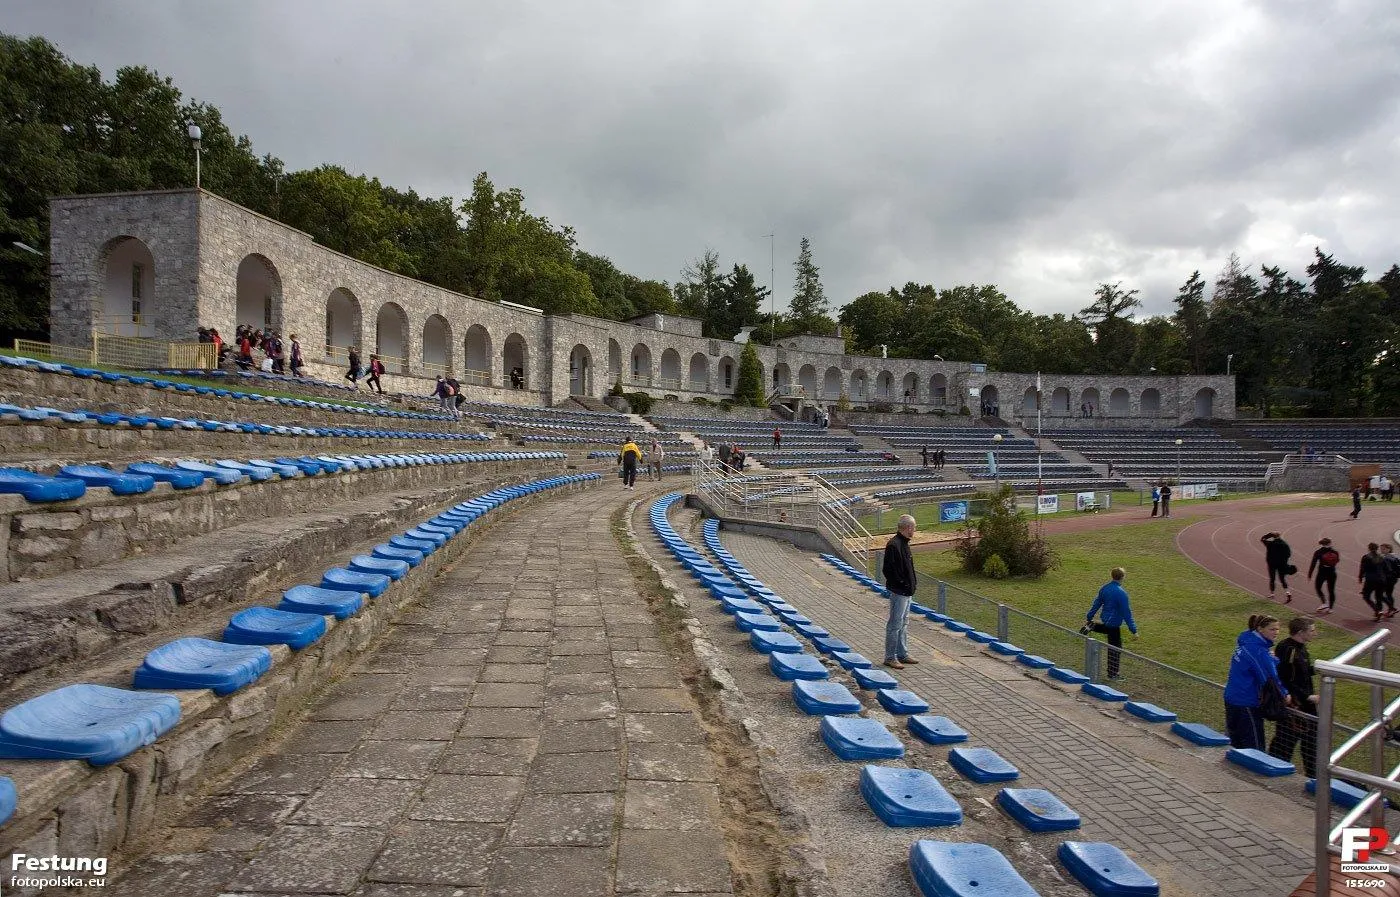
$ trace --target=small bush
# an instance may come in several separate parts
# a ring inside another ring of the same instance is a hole
[[[851,411],[851,402],[846,392],[842,391],[839,395],[835,408],[838,412],[845,413]]]
[[[893,413],[894,409],[890,403],[881,401],[877,401],[870,404],[871,411],[879,413]]]
[[[625,395],[622,384],[620,375],[611,389],[609,394],[615,396],[621,397]]]
[[[702,396],[695,396],[690,400],[692,404],[703,406],[712,406],[714,403],[706,397]]]
[[[966,405],[962,405],[959,410],[958,414],[961,416],[970,416],[970,408]]]
[[[1011,574],[1007,565],[998,554],[994,554],[989,555],[984,563],[981,571],[984,576],[993,579],[1006,579]]]
[[[626,394],[626,397],[635,414],[642,415],[646,415],[650,411],[654,401],[652,397],[647,393],[638,391]]]
[[[988,500],[986,514],[976,521],[969,520],[961,532],[955,548],[964,571],[972,574],[990,575],[987,571],[988,560],[995,557],[1011,576],[1041,577],[1059,563],[1048,542],[1031,534],[1028,519],[1016,508],[1014,491],[1007,484]]]

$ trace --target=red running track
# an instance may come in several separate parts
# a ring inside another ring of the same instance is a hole
[[[1359,562],[1369,542],[1396,544],[1400,549],[1400,503],[1364,502],[1359,520],[1350,520],[1350,499],[1340,499],[1336,507],[1292,508],[1219,508],[1224,513],[1212,514],[1186,527],[1175,538],[1180,553],[1221,578],[1260,597],[1268,598],[1268,579],[1260,537],[1267,532],[1279,531],[1292,548],[1292,562],[1300,572],[1289,580],[1295,598],[1287,609],[1311,615],[1319,606],[1314,586],[1305,574],[1320,537],[1330,537],[1342,558],[1338,568],[1336,610],[1326,618],[1329,622],[1361,634],[1375,631],[1372,613],[1362,600],[1356,578]],[[1394,631],[1400,622],[1400,616],[1382,625]],[[1283,606],[1284,592],[1279,588],[1276,601]]]

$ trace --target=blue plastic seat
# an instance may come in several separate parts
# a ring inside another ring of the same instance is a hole
[[[837,682],[800,679],[793,682],[792,693],[794,701],[799,708],[810,715],[840,715],[860,712],[862,706],[859,700],[843,685]]]
[[[1111,702],[1126,701],[1128,697],[1126,693],[1107,685],[1099,683],[1085,682],[1081,687],[1082,692],[1100,700]]]
[[[270,480],[277,476],[277,472],[271,469],[256,466],[235,460],[225,459],[215,461],[215,466],[237,471],[249,477],[253,482],[262,482]]]
[[[950,618],[943,624],[946,630],[956,633],[966,633],[972,631],[974,627],[956,620]]]
[[[1080,827],[1080,816],[1056,796],[1045,789],[1002,788],[996,799],[1001,807],[1031,832],[1037,833],[1072,830]]]
[[[297,613],[331,615],[338,619],[345,619],[357,613],[363,606],[366,599],[364,594],[345,590],[328,589],[306,585],[299,585],[286,590],[278,606],[279,610]]]
[[[877,720],[857,717],[823,716],[820,728],[822,740],[842,760],[863,760],[892,759],[904,756],[904,748],[899,739]]]
[[[1160,884],[1117,847],[1105,842],[1064,841],[1059,847],[1057,853],[1062,864],[1084,887],[1097,897],[1160,897]]]
[[[898,714],[919,714],[927,712],[930,708],[928,703],[912,691],[894,688],[876,690],[877,701],[890,712]]]
[[[410,539],[430,542],[439,547],[444,546],[450,537],[444,532],[423,529],[416,527],[405,531],[404,535]]]
[[[727,613],[731,614],[740,612],[749,613],[764,613],[765,609],[763,605],[757,602],[744,598],[735,599],[731,598],[725,598],[721,600],[721,608]]]
[[[174,695],[118,689],[93,684],[73,684],[33,698],[10,709],[0,716],[0,759],[85,759],[95,765],[109,764],[154,741],[180,721],[180,702]]]
[[[778,610],[779,616],[788,624],[794,626],[812,622],[810,618],[793,608],[784,609]]]
[[[930,772],[914,769],[868,765],[863,768],[860,780],[860,791],[868,806],[886,825],[899,827],[959,825],[964,817],[957,801]]]
[[[978,783],[1011,781],[1019,778],[1019,771],[1011,764],[994,751],[987,748],[955,748],[950,751],[949,758],[950,764],[968,779]]]
[[[433,553],[439,546],[436,542],[422,539],[414,539],[404,535],[396,535],[389,539],[389,545],[398,548],[415,550],[425,555]]]
[[[149,476],[158,482],[166,482],[176,489],[186,489],[195,488],[202,485],[205,479],[205,475],[198,472],[166,467],[158,464],[147,462],[139,462],[128,465],[126,473]]]
[[[947,717],[923,714],[910,716],[907,724],[910,731],[925,742],[937,745],[964,743],[969,737],[967,732]]]
[[[832,636],[815,636],[810,639],[813,645],[817,647],[823,654],[831,655],[839,651],[848,651],[852,650],[851,646],[843,641]]]
[[[367,594],[371,597],[377,597],[387,590],[392,581],[389,576],[378,573],[366,573],[337,567],[328,569],[323,575],[320,585],[323,588],[341,590]]]
[[[1124,708],[1128,713],[1153,723],[1163,723],[1176,721],[1178,717],[1176,713],[1164,709],[1154,704],[1146,702],[1131,701],[1124,704]]]
[[[261,459],[253,459],[246,463],[252,466],[270,470],[284,479],[293,478],[303,472],[300,466],[293,463],[287,464]],[[314,475],[314,473],[306,475]]]
[[[819,680],[828,678],[829,673],[817,657],[802,652],[796,653],[774,651],[769,654],[769,664],[771,672],[781,680],[790,681],[800,679]]]
[[[271,668],[271,655],[267,648],[260,646],[240,645],[192,637],[178,639],[151,651],[133,676],[133,688],[212,689],[217,695],[229,694],[251,683]]]
[[[994,653],[1004,656],[1017,657],[1025,653],[1023,649],[1011,643],[997,640],[987,644]]]
[[[978,630],[973,629],[963,633],[966,638],[980,644],[989,644],[998,640],[995,635]]]
[[[814,638],[831,636],[829,631],[822,627],[814,623],[799,623],[794,628],[802,635],[810,639]]]
[[[764,613],[756,613],[738,612],[733,615],[736,628],[743,632],[749,632],[756,630],[777,631],[782,627],[778,620]]]
[[[1278,777],[1294,774],[1297,768],[1290,762],[1278,759],[1263,751],[1252,748],[1231,748],[1226,753],[1227,760],[1247,770],[1266,777]]]
[[[237,470],[211,465],[197,461],[182,460],[175,462],[175,468],[202,473],[208,478],[213,478],[218,485],[231,485],[237,483],[244,478],[244,474]]]
[[[1175,734],[1192,743],[1201,746],[1215,747],[1228,745],[1230,741],[1227,736],[1201,723],[1190,723],[1178,721],[1172,724],[1171,731]]]
[[[30,471],[16,468],[0,468],[0,493],[20,494],[31,502],[49,502],[75,499],[82,496],[86,490],[86,485],[82,480],[68,477],[54,477],[37,474]]]
[[[4,825],[14,813],[18,802],[16,789],[12,780],[7,777],[0,776],[0,826]]]
[[[782,632],[768,632],[760,630],[756,630],[750,633],[750,640],[753,647],[760,652],[767,654],[775,652],[784,653],[801,653],[803,649],[802,645],[793,634]]]
[[[1367,795],[1367,791],[1344,780],[1333,778],[1330,782],[1331,802],[1339,807],[1348,808],[1354,807]],[[1317,783],[1315,778],[1309,778],[1304,786],[1308,794],[1315,795]]]
[[[415,567],[422,563],[425,553],[418,549],[396,546],[386,543],[375,546],[371,553],[373,557],[404,561],[411,567]]]
[[[911,848],[909,864],[912,876],[923,897],[1039,897],[1038,892],[1017,873],[1008,860],[996,849],[986,844],[919,840]]]
[[[1016,657],[1016,661],[1034,670],[1041,670],[1050,669],[1055,666],[1054,662],[1048,659],[1038,655],[1022,653]]]
[[[353,557],[347,566],[352,572],[387,575],[391,580],[397,581],[408,573],[410,566],[406,561],[379,557],[371,555],[358,555]]]
[[[853,668],[851,672],[857,683],[863,689],[877,689],[898,688],[898,681],[886,671],[873,668]]]
[[[862,655],[854,651],[834,651],[831,655],[845,670],[864,669],[872,668],[874,663]]]
[[[125,495],[144,494],[154,488],[155,479],[149,475],[120,473],[95,465],[65,465],[59,472],[60,476],[71,477],[81,480],[90,487],[106,487],[115,495]]]
[[[317,641],[325,632],[327,627],[324,616],[317,614],[297,613],[264,607],[253,607],[239,612],[232,617],[222,635],[224,641],[236,644],[251,644],[258,645],[285,644],[295,650],[301,649]]]
[[[1082,685],[1090,681],[1089,677],[1076,671],[1065,668],[1057,667],[1052,667],[1049,672],[1050,677],[1064,683],[1075,685]]]

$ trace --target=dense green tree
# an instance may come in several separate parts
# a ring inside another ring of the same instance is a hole
[[[1038,371],[1078,374],[1088,373],[1092,367],[1094,348],[1093,338],[1088,328],[1077,318],[1058,313],[1050,316],[1037,316],[1034,323],[1036,338],[1034,369]]]
[[[628,305],[632,306],[632,315],[641,316],[655,313],[666,314],[675,314],[675,300],[671,287],[663,281],[643,280],[632,275],[624,275],[624,291]]]
[[[889,345],[895,354],[902,354],[898,350],[907,347],[909,326],[916,323],[909,320],[908,309],[894,290],[886,292],[871,292],[863,294],[845,305],[840,311],[838,318],[854,352],[862,354],[878,353],[881,345]]]
[[[729,275],[722,279],[720,290],[721,300],[710,323],[712,336],[724,339],[731,339],[745,326],[757,326],[763,323],[762,307],[769,294],[769,289],[758,286],[746,265],[735,264]],[[756,330],[749,339],[758,335]]]
[[[608,258],[577,251],[574,260],[575,266],[589,278],[592,291],[598,302],[598,312],[601,317],[617,320],[625,320],[638,315],[628,297],[626,276]]]
[[[411,276],[418,276],[416,261],[398,241],[409,226],[409,214],[386,202],[382,185],[376,180],[350,174],[339,166],[325,165],[314,169],[297,172],[286,178],[280,189],[284,220],[311,235],[319,244],[389,270]]]
[[[1378,364],[1385,360],[1397,344],[1396,323],[1385,315],[1388,298],[1383,288],[1374,283],[1359,283],[1323,303],[1319,311],[1316,335],[1319,349],[1316,366],[1319,384],[1326,386],[1330,413],[1341,415],[1369,413],[1375,400],[1375,375]]]
[[[792,325],[802,332],[828,336],[835,331],[830,325],[831,320],[829,305],[819,277],[819,268],[814,264],[809,237],[803,236],[800,241],[799,255],[794,264],[795,271],[794,294],[789,304],[789,315]]]
[[[698,319],[704,322],[703,332],[706,336],[719,337],[715,330],[725,319],[724,275],[720,272],[720,259],[717,252],[707,247],[701,255],[687,264],[682,270],[680,279],[674,287],[676,308],[678,314]]]
[[[762,369],[754,344],[751,342],[746,344],[741,355],[736,385],[735,400],[742,404],[755,407],[763,407],[767,405]]]
[[[1096,371],[1106,373],[1128,369],[1136,346],[1136,333],[1132,320],[1132,310],[1141,306],[1137,290],[1123,290],[1120,282],[1102,283],[1095,289],[1095,301],[1079,313],[1080,319],[1094,331]]]
[[[1187,364],[1187,373],[1202,374],[1204,370],[1209,323],[1209,312],[1205,299],[1205,283],[1197,269],[1191,275],[1179,290],[1174,300],[1177,309],[1174,315],[1174,320]]]
[[[1161,316],[1153,316],[1139,323],[1136,328],[1137,343],[1130,367],[1132,373],[1182,374],[1187,373],[1188,363],[1180,330],[1172,318]]]

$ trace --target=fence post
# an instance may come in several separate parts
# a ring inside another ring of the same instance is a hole
[[[947,583],[939,579],[937,594],[937,611],[941,614],[947,614]]]
[[[1009,641],[1009,608],[1004,604],[997,604],[997,636],[1000,641]]]
[[[1099,661],[1102,645],[1096,639],[1085,637],[1085,649],[1084,672],[1094,682],[1098,682],[1100,678],[1099,673]]]

